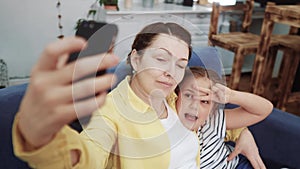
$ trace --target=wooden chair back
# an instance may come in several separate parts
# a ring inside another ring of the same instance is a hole
[[[241,2],[237,2],[235,5],[227,6],[221,6],[219,3],[215,2],[212,4],[212,8],[210,24],[209,33],[209,40],[210,40],[212,36],[217,34],[218,30],[218,25],[219,15],[223,13],[224,12],[239,12],[243,13],[243,20],[241,28],[241,31],[247,33],[245,32],[249,32],[249,28],[251,24],[252,20],[252,14],[254,6],[254,0],[246,0],[246,2],[245,3]]]

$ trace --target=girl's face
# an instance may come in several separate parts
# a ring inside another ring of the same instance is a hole
[[[212,108],[214,103],[209,100],[205,100],[201,99],[201,96],[206,96],[207,94],[196,89],[200,89],[197,87],[208,88],[206,89],[211,89],[211,80],[210,80],[206,77],[202,77],[194,78],[192,75],[191,77],[186,79],[183,83],[180,89],[180,91],[178,95],[178,99],[176,103],[176,107],[178,112],[179,119],[180,119],[184,126],[191,130],[198,130],[199,127],[205,124],[205,122],[207,119]]]
[[[152,44],[143,51],[138,51],[143,53],[141,57],[134,49],[131,55],[131,59],[132,67],[136,72],[132,79],[131,86],[138,96],[140,96],[143,98],[149,98],[149,96],[157,96],[164,97],[168,96],[172,92],[173,92],[178,83],[181,81],[184,75],[184,71],[187,65],[188,61],[189,49],[187,44],[181,40],[175,37],[168,35],[160,34],[153,40]]]

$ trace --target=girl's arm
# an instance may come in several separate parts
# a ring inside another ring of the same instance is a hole
[[[250,93],[233,90],[221,84],[217,84],[212,87],[212,99],[217,102],[226,104],[227,103],[235,104],[241,106],[233,109],[225,109],[226,123],[227,129],[231,129],[245,127],[256,123],[262,120],[268,116],[271,112],[273,108],[272,103],[268,100],[260,96]]]

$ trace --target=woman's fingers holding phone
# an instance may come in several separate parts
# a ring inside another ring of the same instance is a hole
[[[69,78],[64,78],[60,80],[62,80],[66,83],[77,81],[86,77],[87,76],[92,77],[96,77],[96,73],[99,71],[104,70],[111,67],[116,65],[119,61],[118,57],[110,53],[105,53],[97,55],[83,58],[70,63],[65,66],[62,71],[65,71],[61,74],[70,75]]]
[[[84,47],[85,41],[80,38],[70,37],[72,38],[65,38],[62,40],[57,41],[47,47],[42,54],[40,59],[35,66],[32,71],[30,82],[26,91],[19,109],[19,117],[18,127],[23,137],[33,146],[38,147],[48,143],[63,126],[75,119],[77,110],[74,110],[72,90],[73,90],[72,77],[80,78],[94,71],[98,65],[97,60],[93,57],[87,57],[63,66],[57,67],[59,58],[69,54]],[[95,92],[101,93],[95,97],[94,97],[81,100],[75,104],[79,112],[93,113],[90,111],[83,111],[86,110],[94,110],[103,104],[106,96],[106,90],[111,86],[113,75],[107,74],[96,78],[90,78],[91,81],[95,80]],[[101,63],[97,70],[102,70],[117,64],[118,62],[118,58],[112,54],[103,54],[97,57],[102,57]],[[78,70],[79,76],[73,75],[74,69],[76,64],[80,66],[80,71]],[[85,81],[75,81],[75,85],[79,84]],[[86,113],[81,113],[83,117]],[[84,90],[83,88],[78,91]],[[92,103],[97,103],[92,105]]]
[[[106,75],[99,76],[95,78],[89,78],[72,84],[74,85],[71,86],[72,94],[72,99],[73,101],[82,100],[89,97],[95,97],[100,93],[106,92],[114,83],[115,79],[116,79],[113,74],[104,74]]]
[[[102,54],[89,57],[82,58],[68,64],[55,70],[49,71],[44,73],[42,72],[35,73],[35,76],[40,76],[38,75],[44,74],[44,76],[38,79],[43,82],[42,83],[46,85],[47,84],[52,86],[63,85],[68,85],[73,83],[88,76],[88,77],[92,78],[93,76],[95,79],[97,71],[104,70],[110,67],[115,66],[118,62],[118,57],[114,55],[109,53],[104,53],[106,54]],[[43,77],[47,77],[48,78],[43,78]]]
[[[103,105],[105,101],[107,93],[105,92],[101,92],[103,93],[99,93],[97,96],[88,98],[84,100],[76,101],[73,104],[68,106],[68,110],[70,110],[68,115],[64,114],[61,115],[61,116],[66,118],[65,121],[69,121],[70,122],[77,118],[80,119],[83,117],[86,117],[91,115],[95,110]],[[63,111],[62,113],[64,113]]]
[[[59,58],[63,56],[64,55],[69,54],[73,52],[82,50],[86,45],[86,41],[82,38],[76,37],[68,37],[61,39],[47,45],[43,51],[37,63],[33,69],[33,72],[38,71],[44,71],[56,69]]]

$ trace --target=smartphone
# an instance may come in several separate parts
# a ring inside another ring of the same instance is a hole
[[[87,48],[79,52],[72,53],[69,57],[67,63],[72,62],[83,57],[96,55],[97,54],[108,52],[112,52],[118,30],[117,26],[114,24],[108,24],[104,22],[88,21],[85,20],[80,22],[77,28],[75,35],[83,38],[88,41],[86,42],[88,43]],[[97,72],[96,76],[104,74],[107,70],[104,70]]]
[[[75,35],[83,38],[88,41],[87,42],[87,47],[79,52],[75,52],[71,54],[70,55],[68,59],[67,63],[73,62],[79,59],[86,57],[91,56],[102,53],[108,52],[112,52],[117,34],[118,30],[117,26],[114,24],[110,24],[102,22],[98,22],[90,20],[90,21],[85,20],[80,22],[77,28]],[[71,127],[75,126],[76,130],[82,130],[81,124],[82,125],[87,125],[90,120],[91,116],[85,116],[72,122]],[[106,73],[106,70],[102,70],[82,78],[78,80],[80,80],[91,77],[96,76],[98,76]],[[90,98],[88,97],[86,98],[82,98],[85,99]],[[89,97],[93,97],[95,96],[91,96]],[[97,93],[94,94],[97,95]]]

